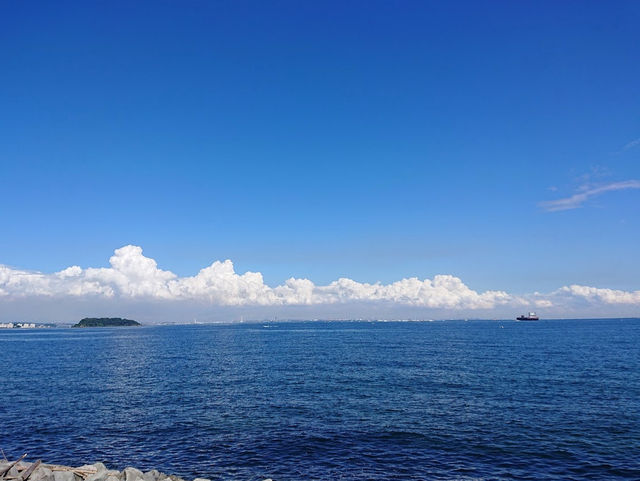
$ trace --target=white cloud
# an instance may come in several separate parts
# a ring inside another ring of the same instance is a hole
[[[623,146],[622,150],[625,151],[629,150],[635,147],[640,145],[640,138],[639,138],[637,139],[636,139],[627,143],[627,144]]]
[[[592,303],[614,304],[619,304],[640,305],[640,290],[634,291],[626,291],[577,285],[565,286],[558,290],[557,294],[579,298]]]
[[[276,287],[266,285],[260,272],[236,273],[230,260],[216,261],[193,276],[183,277],[159,268],[155,260],[144,256],[140,247],[129,245],[116,250],[107,268],[86,268],[72,266],[52,274],[15,269],[0,265],[0,301],[5,306],[21,306],[19,313],[34,306],[34,312],[54,312],[63,317],[70,312],[101,310],[121,311],[125,306],[138,306],[142,312],[152,312],[155,320],[165,317],[180,318],[179,314],[217,308],[226,309],[251,308],[253,313],[272,312],[276,309],[296,309],[306,315],[325,312],[378,315],[402,311],[419,315],[428,311],[439,312],[446,316],[473,316],[474,312],[509,317],[521,311],[536,309],[546,313],[570,314],[598,312],[606,316],[614,305],[617,312],[634,312],[640,304],[640,291],[624,291],[577,285],[565,286],[547,294],[537,292],[520,296],[501,291],[478,292],[465,285],[461,279],[451,275],[437,275],[430,279],[407,278],[388,284],[359,282],[346,278],[341,278],[326,285],[316,285],[311,280],[291,278]]]
[[[332,304],[352,302],[389,302],[404,305],[456,309],[488,309],[513,301],[512,297],[505,292],[497,291],[476,292],[464,284],[460,279],[450,275],[438,275],[431,279],[408,278],[389,284],[360,283],[350,279],[341,278],[325,286],[317,286],[311,280],[290,278],[282,285],[271,287],[265,284],[261,273],[256,272],[236,273],[231,260],[217,261],[190,277],[178,277],[172,272],[159,269],[155,260],[144,256],[140,247],[129,245],[116,250],[110,261],[111,267],[83,269],[75,265],[53,274],[23,271],[0,265],[0,295],[21,298],[35,296],[56,297],[96,296],[105,298],[179,300],[194,300],[221,306],[275,306]]]
[[[600,195],[606,192],[613,191],[631,189],[640,189],[640,181],[636,180],[628,180],[609,184],[598,187],[591,188],[575,194],[569,197],[550,201],[544,201],[539,203],[540,207],[548,211],[557,211],[574,209],[582,206],[589,198]]]
[[[408,278],[386,285],[378,283],[374,284],[359,283],[350,279],[343,278],[333,282],[327,286],[317,288],[322,299],[331,302],[349,301],[353,300],[362,301],[387,301],[402,304],[435,308],[454,308],[489,309],[512,300],[506,292],[498,291],[487,291],[481,294],[468,288],[460,279],[450,275],[436,275],[432,280],[428,279]]]

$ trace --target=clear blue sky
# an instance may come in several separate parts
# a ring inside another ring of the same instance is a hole
[[[640,2],[611,2],[305,2],[107,1],[103,2],[3,2],[0,6],[0,264],[52,273],[71,265],[104,266],[115,248],[134,243],[163,267],[184,277],[218,259],[233,259],[237,271],[258,270],[272,286],[293,275],[323,284],[342,276],[368,282],[453,273],[475,290],[502,289],[512,292],[548,291],[572,283],[620,289],[640,289],[640,190],[632,187],[593,193],[576,208],[552,211],[538,204],[640,178],[640,109]]]

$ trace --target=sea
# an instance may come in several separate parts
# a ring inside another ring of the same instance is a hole
[[[640,319],[586,319],[580,320],[392,322],[279,322],[115,328],[0,330],[0,446],[9,459],[28,453],[28,459],[75,466],[101,461],[114,470],[134,466],[144,470],[155,469],[189,479],[294,481],[301,480],[579,480],[640,479]]]

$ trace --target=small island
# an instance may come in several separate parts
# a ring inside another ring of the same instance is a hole
[[[141,326],[141,324],[134,320],[119,318],[84,318],[79,322],[71,327],[75,328],[98,327],[118,327]]]

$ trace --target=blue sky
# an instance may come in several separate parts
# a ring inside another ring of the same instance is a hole
[[[634,2],[113,2],[4,2],[0,7],[0,216],[0,263],[15,269],[52,273],[70,266],[107,267],[115,249],[132,244],[179,277],[192,276],[216,260],[233,259],[236,272],[260,271],[269,286],[281,285],[288,277],[307,278],[322,286],[344,276],[365,284],[453,274],[475,291],[498,290],[517,294],[548,292],[572,284],[628,291],[640,290],[640,188],[640,77],[640,3]],[[562,211],[543,204],[586,193]]]

